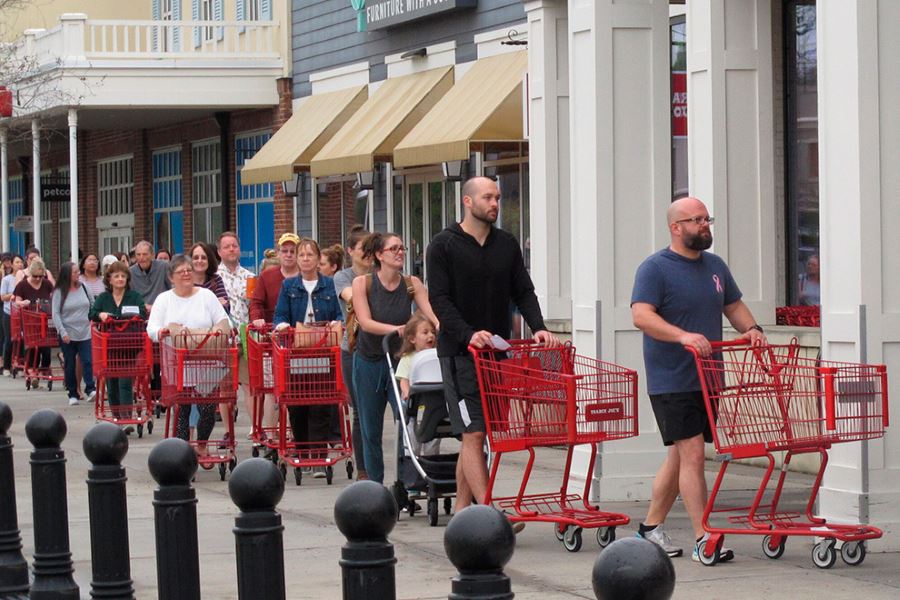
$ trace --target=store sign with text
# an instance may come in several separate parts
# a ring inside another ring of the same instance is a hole
[[[360,26],[364,25],[366,30],[377,30],[464,8],[472,8],[477,6],[477,0],[351,0],[352,5],[360,14]]]
[[[687,89],[686,72],[672,72],[671,79],[672,103],[671,101],[672,113],[672,135],[677,138],[688,136]]]

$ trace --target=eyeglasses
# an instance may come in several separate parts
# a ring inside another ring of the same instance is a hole
[[[403,253],[407,251],[406,247],[402,245],[398,245],[396,246],[392,246],[384,249],[385,252],[389,252],[396,255],[396,254]]]
[[[710,216],[698,216],[696,217],[688,218],[675,221],[676,223],[680,223],[691,222],[699,226],[705,223],[711,225],[713,225],[715,221],[715,218]]]
[[[182,276],[186,275],[190,275],[193,273],[193,269],[179,269],[174,272],[175,275],[179,275]]]

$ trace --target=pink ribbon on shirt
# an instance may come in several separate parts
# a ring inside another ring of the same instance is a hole
[[[718,276],[719,275],[714,274],[713,273],[712,278],[715,284],[717,293],[723,293],[723,288],[720,280]]]

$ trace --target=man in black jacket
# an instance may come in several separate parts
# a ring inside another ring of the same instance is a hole
[[[437,344],[449,413],[454,432],[462,435],[462,445],[456,470],[457,484],[456,512],[470,505],[473,499],[480,504],[484,502],[488,476],[483,453],[485,423],[473,359],[468,350],[469,345],[479,348],[491,347],[494,334],[507,340],[511,329],[510,303],[517,307],[534,334],[534,340],[548,346],[558,345],[558,339],[546,330],[532,281],[525,267],[519,243],[512,235],[493,226],[499,214],[500,192],[495,182],[485,176],[467,180],[462,189],[465,216],[461,223],[452,225],[436,236],[428,247],[427,266],[429,297],[433,309],[441,324]]]

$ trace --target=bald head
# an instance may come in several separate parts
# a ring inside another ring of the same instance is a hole
[[[477,197],[482,190],[487,186],[488,187],[497,188],[496,183],[490,178],[482,176],[477,176],[469,179],[463,184],[461,192],[463,197],[467,196],[471,198]]]
[[[693,197],[686,197],[677,200],[671,203],[667,211],[667,222],[669,226],[680,220],[703,215],[708,215],[708,211],[704,203],[698,199]]]

